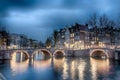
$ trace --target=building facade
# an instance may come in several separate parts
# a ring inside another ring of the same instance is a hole
[[[61,49],[65,48],[66,49],[72,49],[76,50],[79,49],[83,49],[87,48],[89,44],[88,43],[89,36],[87,35],[89,35],[88,30],[88,26],[86,25],[75,24],[74,26],[68,27],[61,29],[60,30],[59,32],[58,30],[58,40],[56,46],[56,47]]]
[[[10,46],[7,47],[10,49],[14,49],[27,48],[29,45],[27,36],[20,34],[10,34]]]
[[[92,27],[94,28],[90,28],[89,31],[89,39],[90,47],[100,47],[107,48],[105,47],[111,48],[120,47],[119,44],[120,46],[120,29],[111,27],[102,27],[104,28],[100,27]]]

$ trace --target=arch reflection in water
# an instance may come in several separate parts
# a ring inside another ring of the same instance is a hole
[[[94,80],[98,80],[97,77],[98,79],[98,75],[105,76],[109,75],[109,71],[110,67],[109,63],[109,59],[103,60],[98,60],[91,58],[90,59],[91,71],[92,75],[92,79]]]
[[[34,66],[35,71],[40,72],[45,70],[49,68],[51,64],[51,59],[46,59],[48,60],[44,60],[36,61],[36,60],[32,62],[33,68]]]
[[[29,65],[29,60],[25,60],[25,61],[19,63],[13,60],[10,61],[10,66],[12,70],[13,74],[12,73],[13,76],[17,74],[23,73],[24,72],[28,69]]]
[[[57,69],[61,69],[64,63],[65,58],[64,57],[62,58],[53,58],[54,68]]]
[[[15,60],[13,61],[19,62],[24,61],[28,59],[28,57],[27,53],[26,53],[22,51],[17,51],[13,53],[12,56],[12,60]]]
[[[7,79],[8,80],[119,80],[119,74],[120,68],[118,64],[117,67],[112,62],[112,65],[110,60],[110,63],[108,59],[104,60],[96,60],[92,58],[75,58],[65,57],[63,58],[58,58],[60,59],[55,58],[51,58],[46,60],[37,60],[37,61],[30,59],[29,60],[18,63],[19,62],[13,61],[11,59],[10,65],[2,66],[0,68],[0,72],[4,74]]]

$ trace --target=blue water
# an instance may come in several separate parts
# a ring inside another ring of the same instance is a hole
[[[108,60],[98,60],[90,58],[63,58],[59,59],[51,58],[50,59],[44,60],[40,60],[36,61],[32,60],[28,60],[20,62],[17,62],[13,60],[7,61],[0,61],[0,73],[2,73],[6,79],[7,80],[120,80],[120,63],[116,61],[112,61],[107,59]]]

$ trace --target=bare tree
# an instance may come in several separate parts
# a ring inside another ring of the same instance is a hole
[[[93,38],[89,41],[94,40],[95,44],[100,44],[98,43],[102,41],[102,43],[105,39],[107,41],[109,39],[110,43],[108,44],[113,45],[115,41],[115,33],[116,29],[115,28],[116,24],[115,24],[114,20],[110,20],[107,16],[107,15],[104,14],[100,16],[96,15],[98,14],[94,14],[91,16],[90,17],[88,21],[88,25],[90,25],[91,26],[89,30],[90,30],[90,34],[93,35],[89,37]],[[106,38],[107,37],[108,37],[110,38]]]
[[[99,27],[103,28],[107,26],[109,22],[109,21],[108,17],[104,14],[105,15],[101,15],[98,20],[99,23]]]
[[[10,40],[8,31],[5,29],[7,28],[2,25],[0,25],[0,46],[6,46],[7,49],[7,46],[11,45],[10,44]]]
[[[47,37],[45,44],[47,48],[48,46],[50,48],[52,45],[52,37],[51,36]]]
[[[95,13],[91,15],[88,20],[87,23],[90,27],[90,32],[89,30],[90,36],[90,42],[93,41],[95,41],[95,44],[98,44],[98,38],[97,40],[98,34],[98,29],[97,31],[98,23],[98,14]]]
[[[53,35],[53,40],[54,46],[55,46],[58,40],[58,31],[56,30],[54,30]]]
[[[94,14],[92,14],[89,18],[87,22],[91,27],[96,27],[98,23],[98,16],[95,12]]]
[[[110,45],[113,45],[115,40],[115,22],[112,20],[110,20],[108,24],[108,29],[109,27],[108,32],[109,36],[110,34]]]

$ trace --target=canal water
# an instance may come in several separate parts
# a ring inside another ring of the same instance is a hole
[[[69,58],[71,57],[65,58],[65,57],[63,58],[51,58],[43,60],[29,60],[21,61],[19,62],[14,60],[6,61],[0,61],[0,72],[6,79],[7,80],[120,80],[120,63],[118,62],[108,60],[110,59],[104,60],[99,60],[91,58]]]

